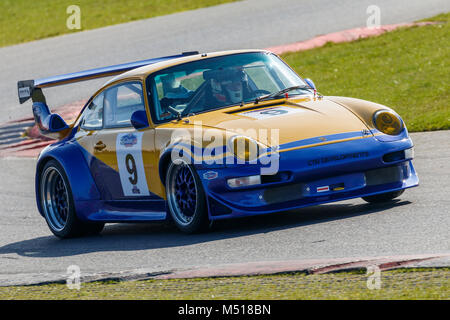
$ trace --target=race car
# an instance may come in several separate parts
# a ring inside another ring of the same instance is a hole
[[[54,77],[18,82],[18,93],[21,104],[31,98],[34,117],[41,134],[57,140],[42,151],[38,157],[35,183],[37,206],[54,235],[63,238],[99,233],[106,223],[162,221],[171,220],[182,232],[191,233],[207,230],[212,221],[271,213],[360,197],[369,202],[389,201],[401,195],[405,189],[418,186],[418,178],[412,163],[413,145],[404,122],[394,110],[383,105],[354,98],[319,95],[312,80],[302,78],[275,54],[264,50],[239,50],[209,53],[192,52],[78,72]],[[42,90],[49,87],[109,76],[115,76],[94,93],[73,123],[68,124],[58,115],[50,112]]]

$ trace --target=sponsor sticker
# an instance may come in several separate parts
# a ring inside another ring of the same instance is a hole
[[[300,113],[305,112],[303,109],[299,108],[283,106],[276,106],[278,107],[264,108],[265,109],[252,110],[240,113],[240,115],[256,119],[264,119],[293,114],[296,113]]]
[[[331,191],[330,190],[329,186],[320,186],[322,187],[317,187],[317,190],[316,190],[318,193],[323,192]]]
[[[22,87],[18,89],[19,98],[26,98],[30,97],[30,88],[28,87]]]
[[[132,133],[127,133],[129,134],[122,135],[120,139],[120,145],[124,146],[127,148],[133,147],[133,146],[137,144],[137,137],[136,135]]]
[[[205,173],[204,172],[203,177],[204,179],[211,180],[216,179],[218,176],[218,172],[213,171],[209,171]]]

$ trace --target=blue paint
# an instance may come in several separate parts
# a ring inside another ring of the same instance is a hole
[[[408,137],[391,141],[381,141],[372,135],[371,137],[282,152],[278,153],[279,167],[286,177],[280,180],[243,188],[230,189],[227,185],[227,179],[260,174],[262,164],[246,165],[235,164],[215,165],[214,174],[215,178],[211,179],[211,165],[200,163],[195,165],[206,194],[210,219],[221,219],[276,212],[409,188],[418,185],[418,179],[411,160],[399,159],[386,164],[383,160],[383,156],[388,153],[404,150],[413,147],[412,141]],[[67,138],[44,149],[39,158],[38,165],[50,157],[58,161],[66,170],[74,196],[76,211],[80,219],[93,221],[116,222],[159,221],[167,218],[167,205],[165,200],[153,194],[146,198],[124,198],[119,173],[97,159],[81,147],[74,139],[75,128]],[[378,185],[365,185],[365,172],[379,168],[385,168],[398,165],[403,174],[401,180]],[[317,138],[298,141],[283,145],[281,150],[313,143]],[[355,132],[326,136],[327,139],[342,139],[356,137],[362,133]],[[183,199],[189,199],[181,185],[181,178],[178,192]],[[317,187],[330,186],[329,191],[317,193]],[[334,191],[332,186],[343,186],[343,189],[337,187]]]

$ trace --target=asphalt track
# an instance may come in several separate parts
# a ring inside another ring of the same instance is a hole
[[[160,224],[108,224],[100,236],[79,239],[57,240],[50,232],[44,220],[38,215],[35,205],[33,185],[35,160],[24,158],[0,158],[0,202],[2,207],[0,218],[1,233],[0,240],[0,285],[39,282],[63,278],[69,265],[78,265],[84,275],[101,274],[112,274],[140,269],[148,273],[156,273],[200,267],[213,267],[227,264],[266,261],[287,261],[341,259],[347,261],[351,258],[408,255],[450,254],[449,214],[450,174],[450,131],[437,132],[412,134],[416,150],[415,166],[420,178],[420,186],[406,191],[399,201],[380,205],[366,204],[362,199],[357,199],[264,216],[225,221],[215,224],[211,232],[198,235],[184,235],[173,227]],[[446,266],[450,263],[447,255]],[[241,271],[246,269],[241,265]]]
[[[51,235],[44,221],[37,213],[34,197],[34,159],[0,158],[0,285],[39,282],[63,277],[68,266],[74,264],[80,266],[82,274],[115,273],[127,270],[141,269],[148,273],[199,267],[212,267],[226,264],[265,261],[291,261],[318,259],[340,259],[383,256],[445,254],[450,252],[449,228],[450,131],[412,134],[416,147],[415,165],[422,185],[406,192],[400,200],[387,205],[369,205],[359,199],[314,207],[280,214],[219,222],[210,233],[190,236],[181,234],[174,228],[159,224],[109,224],[100,236],[60,241]],[[15,81],[40,77],[190,50],[206,51],[241,48],[261,48],[304,40],[320,34],[364,26],[367,18],[366,7],[374,3],[381,7],[381,24],[407,22],[427,17],[450,10],[449,1],[326,1],[268,1],[264,0],[235,3],[115,26],[0,49],[1,70],[0,75],[0,103],[3,109],[0,115],[0,123],[30,114],[30,105],[18,106]],[[56,106],[88,97],[103,80],[47,90],[49,104]]]

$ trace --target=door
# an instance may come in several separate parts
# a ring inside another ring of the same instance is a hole
[[[151,160],[154,155],[152,146],[154,139],[154,129],[138,131],[131,127],[129,128],[106,128],[99,132],[93,135],[93,155],[96,160],[91,163],[91,169],[98,185],[100,186],[103,199],[108,200],[120,200],[141,199],[141,200],[154,198],[149,190],[149,185],[148,180],[155,178],[148,175],[151,173],[149,169]]]
[[[103,130],[97,132],[94,138],[94,157],[112,169],[103,168],[100,172],[99,177],[102,181],[105,200],[149,199],[156,198],[149,190],[149,180],[154,177],[148,177],[154,154],[154,129],[148,128],[141,130],[136,130],[131,124],[131,117],[134,112],[145,109],[141,81],[132,81],[113,86],[105,90],[104,99],[104,121]]]
[[[88,153],[90,170],[104,201],[143,200],[161,199],[149,191],[150,180],[157,178],[152,176],[154,171],[152,172],[154,160],[154,128],[148,128],[137,131],[131,124],[131,115],[136,111],[145,109],[141,83],[138,80],[119,84],[108,88],[96,97],[83,115],[78,141]],[[133,204],[128,202],[132,209]]]

